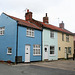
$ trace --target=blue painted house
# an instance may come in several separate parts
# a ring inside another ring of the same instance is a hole
[[[26,62],[37,61],[41,61],[42,59],[42,30],[41,32],[42,28],[41,28],[36,25],[24,20],[8,15],[4,13],[2,13],[0,17],[0,60],[6,61],[10,61],[9,60],[13,62]],[[31,17],[27,18],[25,19],[30,19]]]

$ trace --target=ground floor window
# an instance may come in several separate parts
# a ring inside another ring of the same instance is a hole
[[[59,51],[61,51],[61,47],[59,47]]]
[[[12,49],[13,48],[9,47],[7,49],[7,54],[12,54]]]
[[[50,54],[53,54],[51,55],[55,54],[55,47],[54,46],[50,46]]]
[[[40,46],[41,45],[33,45],[33,55],[41,55]]]

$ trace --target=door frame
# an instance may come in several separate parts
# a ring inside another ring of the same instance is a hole
[[[69,48],[65,47],[65,59],[67,59],[67,49]]]
[[[26,60],[26,46],[30,46],[30,44],[26,44],[25,47],[25,62],[27,62]],[[30,49],[29,51],[29,61],[27,61],[30,62]]]
[[[48,60],[48,45],[44,45],[44,60]],[[47,59],[45,59],[45,46],[47,49]]]

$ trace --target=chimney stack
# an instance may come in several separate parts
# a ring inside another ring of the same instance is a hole
[[[27,9],[27,13],[25,13],[25,20],[28,21],[32,20],[32,12],[29,11],[29,9]]]
[[[59,23],[59,27],[63,29],[64,29],[64,24],[62,20],[62,23]]]
[[[47,12],[45,17],[43,17],[43,22],[46,23],[50,23],[48,21]]]

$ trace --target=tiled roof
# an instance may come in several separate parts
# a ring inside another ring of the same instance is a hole
[[[60,28],[52,25],[50,24],[46,24],[42,22],[41,22],[43,25],[43,27],[49,28],[53,30],[65,33],[69,34],[73,34],[73,33],[65,29]]]
[[[73,35],[73,33],[65,29],[63,29],[56,26],[49,24],[43,23],[44,22],[37,21],[33,19],[33,18],[31,22],[35,23],[36,25],[38,25],[39,27],[41,26],[42,27],[42,26],[49,29],[54,30],[54,31],[62,32],[62,33],[70,34]],[[35,22],[32,21],[35,21]],[[38,25],[38,24],[40,24]],[[37,23],[38,22],[38,23]],[[40,25],[40,26],[39,25]]]
[[[2,13],[13,19],[17,21],[18,23],[18,25],[30,27],[36,29],[42,30],[42,28],[41,28],[36,25],[29,22],[15,17],[8,15],[6,13]]]

